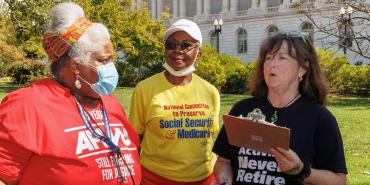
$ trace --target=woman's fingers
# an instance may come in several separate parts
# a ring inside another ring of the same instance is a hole
[[[287,150],[277,147],[279,148],[274,149],[270,149],[273,154],[282,172],[292,175],[299,173],[299,171],[303,168],[303,164],[302,162],[295,152],[291,150]]]

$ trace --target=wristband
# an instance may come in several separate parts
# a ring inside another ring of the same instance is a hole
[[[303,182],[304,179],[310,176],[311,172],[311,164],[307,161],[303,161],[303,167],[302,169],[298,174],[294,175],[294,178],[299,181],[302,182]]]

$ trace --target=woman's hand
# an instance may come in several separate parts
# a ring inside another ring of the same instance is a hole
[[[304,164],[303,163],[295,152],[292,150],[291,149],[287,150],[277,147],[276,149],[270,149],[276,160],[281,171],[287,174],[291,175],[295,175],[299,173],[303,168]]]
[[[232,171],[231,167],[230,160],[218,156],[217,160],[214,167],[215,181],[211,183],[213,184],[211,185],[231,185],[232,183]]]
[[[227,182],[220,183],[216,181],[218,180],[214,180],[211,184],[212,185],[231,185],[231,183]]]
[[[230,183],[228,179],[220,180],[215,179],[211,184],[212,185],[232,185],[232,184],[231,181]]]

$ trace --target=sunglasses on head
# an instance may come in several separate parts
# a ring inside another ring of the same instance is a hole
[[[306,37],[310,36],[307,33],[295,31],[291,31],[293,32],[287,32],[283,33],[283,35],[288,37],[297,38],[301,39],[305,44],[309,44],[308,39]]]
[[[184,40],[185,41],[180,42],[173,40],[166,40],[165,43],[165,48],[168,50],[176,50],[177,46],[180,46],[180,49],[183,50],[189,50],[194,48],[198,46],[197,42]]]

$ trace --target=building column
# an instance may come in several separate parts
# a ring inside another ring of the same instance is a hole
[[[265,9],[266,9],[267,5],[267,1],[269,0],[260,0],[260,8]]]
[[[161,17],[163,10],[163,0],[157,0],[157,19],[161,19]]]
[[[151,2],[151,8],[150,6],[151,10],[151,19],[154,20],[155,20],[157,16],[156,11],[156,0],[150,0]]]
[[[179,15],[178,10],[179,12],[178,7],[178,0],[173,0],[173,15],[172,15],[174,19],[178,17]]]
[[[138,9],[142,9],[143,8],[142,5],[143,5],[142,2],[143,4],[142,0],[136,0],[136,8]]]
[[[197,0],[197,4],[196,9],[197,7],[196,15],[194,16],[198,17],[201,16],[203,7],[202,6],[202,0]]]
[[[285,6],[289,6],[290,2],[290,0],[283,0],[283,4],[281,5]]]
[[[185,0],[179,0],[179,5],[180,3],[179,7],[180,11],[179,9],[180,14],[179,17],[186,17],[186,6],[185,2],[186,4]]]
[[[230,4],[230,10],[231,14],[234,14],[235,16],[235,14],[238,10],[238,0],[229,0],[231,1]]]
[[[229,11],[229,0],[223,0],[222,7],[222,11],[221,12],[225,14],[227,14]]]
[[[255,9],[258,8],[258,0],[252,0],[251,7],[251,9]]]
[[[204,0],[204,5],[203,6],[204,8],[203,15],[208,16],[210,13],[210,0]]]

